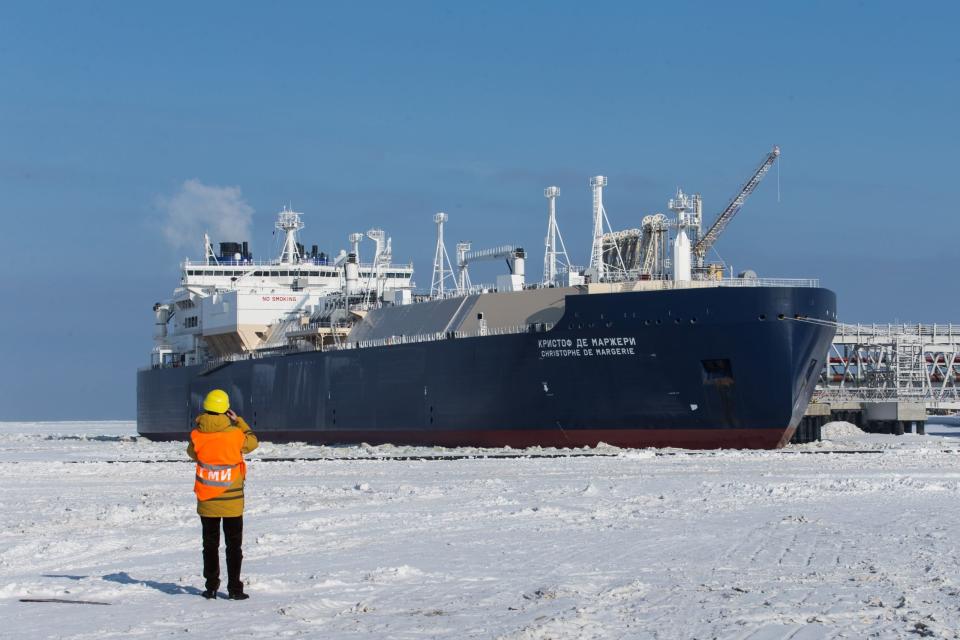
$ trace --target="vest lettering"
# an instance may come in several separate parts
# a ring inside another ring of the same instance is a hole
[[[194,491],[200,501],[209,500],[222,494],[236,480],[242,481],[245,475],[245,467],[241,451],[245,437],[243,432],[237,429],[220,432],[202,432],[196,429],[190,434],[197,457]]]
[[[231,469],[224,469],[226,470],[215,471],[210,474],[211,475],[210,479],[222,482],[227,481],[231,481]]]
[[[228,482],[232,481],[232,469],[212,470],[201,468],[199,472],[200,477],[213,482]]]

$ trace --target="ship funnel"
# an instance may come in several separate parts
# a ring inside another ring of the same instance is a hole
[[[691,278],[691,245],[685,229],[679,228],[673,244],[673,281],[689,281]]]
[[[358,293],[360,288],[359,283],[359,267],[356,254],[351,253],[347,255],[345,266],[345,277],[346,291],[347,295],[354,295]]]
[[[522,248],[518,248],[514,253],[512,264],[512,273],[520,278],[521,284],[525,276],[525,261],[526,253]]]

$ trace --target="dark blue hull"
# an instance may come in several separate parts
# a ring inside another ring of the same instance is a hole
[[[787,443],[805,411],[832,338],[834,329],[808,320],[835,320],[836,294],[826,289],[782,287],[719,288],[567,296],[563,318],[549,331],[458,339],[338,351],[301,353],[235,362],[206,373],[203,366],[144,370],[138,373],[138,433],[153,439],[185,439],[205,393],[216,387],[228,391],[233,408],[266,440],[346,443],[499,446],[591,446],[601,442],[627,447],[670,446],[693,448],[774,448]]]

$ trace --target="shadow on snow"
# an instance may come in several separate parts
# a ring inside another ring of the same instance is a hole
[[[170,595],[199,595],[203,592],[197,588],[189,586],[183,586],[175,583],[165,582],[160,582],[149,580],[137,580],[125,572],[103,575],[103,580],[130,585],[140,585],[154,589]]]

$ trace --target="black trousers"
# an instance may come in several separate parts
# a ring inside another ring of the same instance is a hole
[[[243,517],[207,517],[201,516],[203,545],[203,573],[206,583],[206,589],[215,590],[220,587],[220,574],[219,553],[221,520],[226,544],[226,562],[229,592],[243,592],[243,585],[240,578],[242,559],[242,543]]]

